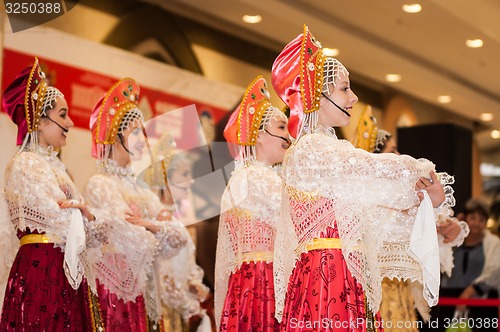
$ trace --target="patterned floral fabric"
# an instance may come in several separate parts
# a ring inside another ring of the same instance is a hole
[[[133,301],[125,301],[121,299],[115,294],[106,289],[103,285],[97,282],[98,301],[100,305],[102,320],[107,332],[147,332],[148,322],[144,298],[141,294]]]
[[[409,283],[395,279],[384,278],[382,284],[382,296],[383,296],[380,309],[380,313],[385,322],[392,322],[389,324],[385,324],[385,332],[418,332],[417,325],[417,319],[414,301]],[[403,327],[399,326],[403,323],[405,323]]]
[[[239,269],[229,277],[229,282],[228,291],[222,312],[220,328],[220,332],[231,331],[258,331],[269,332],[278,331],[279,325],[275,317],[275,305],[273,281],[273,264],[264,262],[250,262],[248,263],[243,263]]]
[[[60,248],[55,248],[53,244],[46,244],[26,244],[20,247],[12,267],[7,286],[0,326],[1,331],[25,332],[32,331],[56,331],[79,332],[92,331],[93,324],[90,314],[87,283],[83,282],[76,291],[71,287],[66,278],[63,267],[63,254]],[[20,233],[21,237],[24,233]]]
[[[286,301],[280,331],[374,331],[382,331],[382,325],[379,316],[374,317],[370,311],[366,312],[365,299],[363,288],[350,273],[340,249],[315,249],[301,254],[300,258],[297,262],[289,281],[286,297]],[[339,238],[337,229],[328,228],[325,232],[320,233],[322,238]]]

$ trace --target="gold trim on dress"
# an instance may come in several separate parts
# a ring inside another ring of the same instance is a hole
[[[55,238],[50,237],[44,234],[29,234],[22,236],[20,240],[20,245],[42,243],[44,244],[49,243],[53,243],[57,242]]]
[[[250,252],[246,253],[243,253],[243,262],[247,262],[247,263],[252,261],[255,262],[272,262],[273,260],[273,252]]]
[[[341,240],[340,238],[314,238],[312,243],[307,244],[306,249],[309,251],[321,249],[342,249]]]
[[[288,196],[291,200],[294,200],[302,202],[315,202],[319,200],[320,196],[318,193],[314,192],[309,192],[300,190],[295,188],[291,186],[285,185],[285,191]]]
[[[89,303],[89,308],[92,328],[92,332],[102,332],[106,329],[104,329],[104,324],[102,318],[102,314],[99,302],[97,296],[91,291],[90,286],[87,286],[87,296]]]

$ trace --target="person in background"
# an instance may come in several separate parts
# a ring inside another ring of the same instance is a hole
[[[187,244],[175,255],[169,259],[162,261],[160,270],[162,277],[162,301],[164,305],[164,312],[165,332],[196,331],[200,332],[211,331],[211,324],[210,319],[202,308],[201,303],[205,301],[209,293],[209,288],[203,284],[204,270],[196,264],[195,256],[196,249],[190,233],[181,220],[192,217],[188,211],[190,191],[193,181],[191,170],[191,162],[187,154],[176,150],[176,142],[169,133],[165,133],[158,141],[156,145],[152,150],[156,162],[145,171],[144,179],[153,191],[157,192],[161,202],[174,218],[169,218],[168,224],[175,224],[183,233],[187,240]],[[187,224],[193,220],[186,220]]]
[[[464,218],[470,229],[469,234],[462,245],[454,250],[454,265],[451,276],[443,275],[441,296],[458,297],[463,299],[478,298],[498,298],[498,291],[500,284],[498,280],[500,275],[500,239],[486,228],[489,212],[487,206],[477,199],[471,199],[465,205]],[[441,307],[436,310],[436,315],[442,321],[444,317],[452,318],[454,314],[454,309],[461,311],[468,309],[470,318],[477,322],[498,319],[498,307],[478,307],[461,305],[456,308],[450,307]],[[497,330],[492,326],[480,326],[476,324],[472,328],[476,331]]]

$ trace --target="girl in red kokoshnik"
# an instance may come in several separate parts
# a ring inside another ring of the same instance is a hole
[[[383,329],[378,314],[381,298],[381,281],[383,277],[409,279],[423,283],[423,296],[432,305],[436,305],[439,285],[439,256],[434,213],[449,213],[448,205],[454,201],[450,194],[447,198],[434,170],[434,165],[426,160],[390,154],[375,155],[354,147],[347,141],[337,139],[333,128],[347,125],[350,120],[350,111],[358,99],[350,87],[348,71],[338,60],[324,55],[319,41],[304,26],[304,32],[289,43],[278,56],[272,67],[272,82],[276,92],[290,108],[289,130],[296,140],[286,153],[283,163],[282,177],[284,186],[282,217],[277,228],[274,265],[277,314],[281,322],[281,331],[366,331]],[[441,180],[450,180],[445,175]]]

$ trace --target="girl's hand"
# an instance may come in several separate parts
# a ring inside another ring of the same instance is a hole
[[[430,179],[423,177],[418,180],[416,184],[417,190],[426,190],[431,200],[434,207],[438,207],[445,199],[444,190],[437,177],[437,176],[433,170],[430,174],[431,178]],[[417,194],[421,202],[424,196],[422,192],[418,192]]]
[[[462,231],[462,229],[458,221],[454,218],[445,218],[447,219],[443,222],[438,224],[437,229],[438,234],[441,234],[444,238],[444,243],[448,243],[453,241],[459,236]]]
[[[153,233],[158,233],[161,229],[161,227],[155,223],[151,221],[137,216],[132,213],[128,212],[126,212],[125,220],[128,222],[137,226],[141,226]]]
[[[90,221],[91,221],[95,220],[95,216],[92,214],[87,204],[73,199],[65,199],[58,201],[58,204],[61,209],[74,208],[76,208],[80,210],[83,216],[84,216]]]

